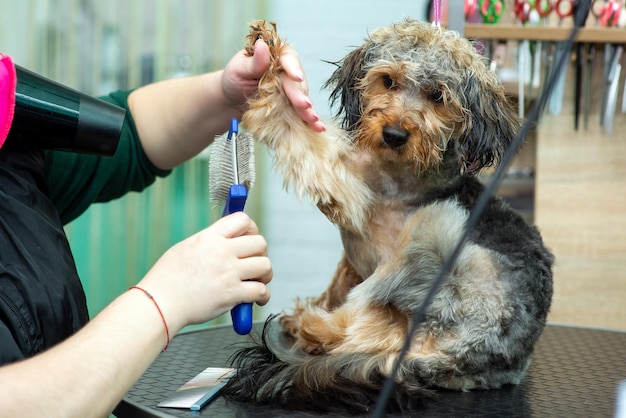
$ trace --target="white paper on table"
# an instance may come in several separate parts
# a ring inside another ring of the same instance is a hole
[[[164,400],[157,405],[157,407],[178,408],[189,409],[193,411],[198,411],[214,398],[219,390],[225,385],[228,380],[234,373],[235,369],[231,368],[215,368],[209,367],[187,382]]]

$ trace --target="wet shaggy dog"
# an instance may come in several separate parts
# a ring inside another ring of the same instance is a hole
[[[291,336],[292,347],[272,343],[270,330],[276,322],[267,321],[262,340],[240,350],[232,361],[239,371],[223,392],[229,399],[283,407],[329,410],[335,407],[365,413],[375,404],[384,380],[390,375],[407,334],[413,314],[422,303],[430,285],[462,235],[469,215],[484,187],[475,176],[481,169],[497,163],[521,125],[499,82],[469,41],[452,32],[416,21],[408,20],[373,31],[363,44],[340,61],[328,82],[332,103],[339,106],[337,116],[322,133],[312,132],[293,110],[281,87],[279,56],[285,45],[273,27],[261,21],[252,23],[247,53],[254,54],[253,43],[261,37],[271,46],[273,62],[242,120],[244,127],[273,151],[276,166],[283,173],[286,186],[310,198],[340,231],[345,253],[326,291],[318,298],[298,301],[292,313],[281,316],[279,322],[284,332]],[[492,198],[418,327],[396,379],[390,408],[413,409],[437,387],[455,390],[492,389],[519,383],[528,369],[535,344],[542,331],[551,302],[553,257],[543,244],[539,232],[498,198]]]

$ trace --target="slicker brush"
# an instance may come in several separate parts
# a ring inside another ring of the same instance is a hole
[[[246,132],[239,133],[238,120],[233,117],[228,134],[217,137],[211,147],[209,163],[209,182],[210,200],[214,205],[225,201],[222,217],[238,211],[243,211],[249,191],[253,185],[255,180],[254,149],[254,138]],[[230,311],[234,330],[241,335],[246,335],[252,330],[252,303],[244,303],[237,306]]]

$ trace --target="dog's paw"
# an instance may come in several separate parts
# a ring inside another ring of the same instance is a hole
[[[347,322],[342,309],[331,312],[326,311],[320,308],[310,306],[300,315],[299,322],[299,328],[296,337],[295,347],[296,347],[307,353],[317,355],[323,354],[333,350],[342,344],[345,339]]]
[[[283,43],[279,37],[276,28],[276,24],[273,22],[267,22],[263,20],[258,20],[250,23],[250,31],[246,38],[247,42],[245,49],[247,55],[250,56],[254,55],[254,48],[256,41],[260,39],[267,43],[270,48],[272,59],[277,59],[279,56],[279,50]]]
[[[291,314],[283,314],[279,319],[279,323],[284,332],[291,336],[295,339],[294,347],[310,354],[322,354],[326,352],[337,344],[341,338],[342,333],[333,323],[331,314],[323,309],[316,307],[311,304],[313,302],[310,298],[306,300],[297,300],[295,308]]]
[[[266,144],[272,149],[277,145],[272,142],[284,137],[285,133],[285,126],[279,122],[286,118],[291,123],[299,123],[306,127],[305,122],[300,119],[283,90],[282,83],[282,75],[283,71],[280,61],[280,57],[289,46],[279,38],[276,28],[276,24],[272,22],[268,23],[262,20],[258,20],[250,23],[250,33],[246,36],[247,42],[245,49],[246,55],[253,56],[255,52],[256,41],[262,40],[268,45],[270,54],[270,63],[269,67],[259,80],[256,94],[248,98],[249,109],[245,112],[242,118],[242,123],[253,135],[255,139]],[[268,120],[276,121],[276,123],[268,124]]]

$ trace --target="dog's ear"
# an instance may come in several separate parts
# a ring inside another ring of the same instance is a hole
[[[339,118],[343,113],[342,128],[349,130],[353,129],[355,125],[361,117],[362,113],[361,93],[358,87],[359,81],[364,77],[366,72],[365,67],[368,47],[371,43],[367,42],[365,44],[352,51],[339,62],[334,63],[338,67],[325,84],[324,88],[332,89],[330,96],[331,105],[334,106],[339,102],[339,108],[336,114]]]
[[[467,119],[460,137],[460,151],[462,160],[463,170],[472,173],[477,173],[482,169],[498,162],[519,131],[521,122],[519,118],[515,107],[505,94],[504,90],[490,73],[488,78],[478,77],[474,74],[469,74],[465,84],[464,101],[463,107],[468,111]]]

